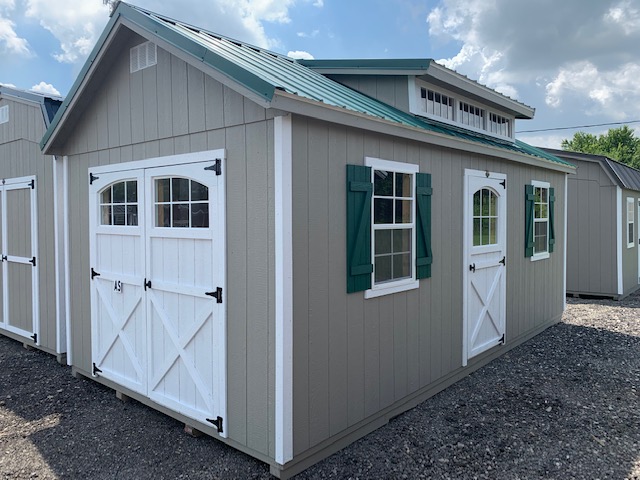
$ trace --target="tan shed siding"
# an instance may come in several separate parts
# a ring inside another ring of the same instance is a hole
[[[568,179],[567,268],[567,291],[573,293],[616,295],[618,290],[617,247],[617,188],[599,164],[595,162],[575,161],[578,167],[576,175],[570,175]],[[626,249],[626,210],[622,228],[624,233],[621,238]],[[623,207],[626,209],[626,201],[623,197]]]
[[[623,284],[623,295],[627,295],[638,289],[638,252],[639,248],[638,241],[638,206],[637,206],[639,194],[635,191],[622,189],[622,220],[623,228],[622,243],[623,241],[622,250]],[[633,199],[634,223],[634,243],[633,247],[627,247],[627,198]]]
[[[129,74],[128,49],[143,40],[138,38],[125,45],[121,59],[116,60],[99,86],[100,96],[89,104],[75,127],[75,132],[64,149],[69,152],[70,216],[71,284],[71,310],[74,366],[87,374],[91,369],[89,230],[87,204],[89,167],[220,148],[226,149],[227,160],[224,165],[227,185],[227,291],[224,297],[227,307],[228,354],[227,391],[228,417],[224,423],[232,440],[260,454],[273,456],[275,452],[274,437],[275,325],[274,286],[274,219],[273,124],[272,115],[158,47],[158,65],[133,74]]]
[[[345,75],[327,75],[332,79],[342,84],[367,95],[377,99],[408,113],[409,111],[408,83],[407,76],[384,75],[374,76],[376,75],[368,76],[361,75],[357,76]]]
[[[563,310],[564,175],[484,157],[414,143],[295,116],[293,121],[294,323],[294,454],[298,454],[402,401],[404,397],[433,385],[447,375],[462,368],[462,279],[463,266],[462,250],[463,175],[466,168],[506,173],[508,189],[507,304],[507,342],[514,342],[536,329],[559,319]],[[345,164],[363,164],[366,156],[419,164],[420,171],[433,174],[432,237],[434,258],[432,279],[420,280],[420,289],[365,300],[363,292],[346,295],[345,263],[346,207]],[[556,249],[549,259],[533,262],[524,256],[524,185],[533,180],[548,181],[556,192]]]
[[[39,342],[43,349],[51,353],[57,353],[57,340],[55,274],[53,194],[53,158],[42,154],[38,144],[45,131],[45,123],[40,105],[24,101],[14,101],[5,97],[0,100],[0,106],[9,104],[9,122],[0,125],[0,178],[12,178],[35,175],[37,184],[38,245],[37,262],[39,273],[39,287],[40,329]],[[20,231],[24,222],[16,220],[12,223],[9,217],[9,242],[25,242],[27,231]],[[12,307],[12,316],[26,317],[31,311],[31,304],[24,299],[20,304],[24,306],[18,310],[16,302]],[[31,291],[31,283],[30,278],[26,286],[16,281],[12,288],[21,289],[19,293]],[[24,218],[24,212],[14,212],[18,218]]]

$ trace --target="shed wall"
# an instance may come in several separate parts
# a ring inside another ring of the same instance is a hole
[[[559,320],[563,310],[564,203],[565,175],[488,157],[459,152],[295,116],[293,124],[293,201],[294,349],[293,353],[294,455],[325,445],[329,438],[366,423],[387,408],[402,404],[408,396],[419,393],[462,371],[463,288],[463,175],[466,168],[505,173],[507,177],[507,288],[506,345],[517,343],[534,331]],[[418,164],[421,172],[432,173],[432,243],[434,255],[431,278],[421,280],[419,289],[365,300],[362,292],[346,295],[346,167],[347,163],[363,165],[365,156]],[[524,185],[533,180],[548,181],[556,192],[556,247],[549,259],[533,262],[524,256]],[[470,361],[468,370],[484,357],[480,356]]]
[[[178,154],[225,148],[227,157],[223,164],[227,183],[227,289],[224,300],[227,304],[227,393],[228,417],[224,421],[230,439],[255,453],[274,457],[274,302],[274,218],[273,125],[272,114],[219,83],[162,49],[157,50],[158,65],[129,74],[129,48],[145,40],[133,35],[116,57],[104,60],[110,67],[98,83],[91,86],[97,93],[80,117],[74,132],[64,149],[69,155],[70,250],[75,253],[70,260],[73,366],[88,376],[91,370],[91,320],[89,278],[88,167]]]
[[[382,75],[378,76],[348,75],[327,75],[328,77],[353,89],[377,99],[408,113],[409,111],[409,105],[408,82],[407,76],[392,76]]]
[[[639,285],[638,262],[638,257],[640,246],[638,242],[639,237],[638,232],[638,200],[640,193],[632,190],[622,189],[622,224],[623,230],[622,237],[622,258],[623,280],[623,297],[638,289]],[[628,236],[627,227],[627,198],[633,199],[634,223],[634,233],[633,246],[629,247],[627,240]]]
[[[0,99],[0,106],[9,105],[9,122],[0,125],[0,178],[12,178],[35,175],[37,183],[38,241],[39,296],[40,314],[40,348],[50,353],[65,353],[57,351],[56,287],[55,274],[54,227],[54,216],[53,157],[43,155],[39,147],[39,142],[46,130],[41,105],[21,100],[14,100],[6,96]],[[22,222],[13,221],[7,232],[14,237],[9,239],[15,246],[25,241],[28,226]],[[31,304],[26,297],[12,303],[13,314],[24,318],[31,315]],[[24,276],[24,281],[11,286],[15,292],[22,294],[31,291],[31,279]],[[24,273],[16,271],[14,278]],[[11,212],[23,216],[24,212]]]

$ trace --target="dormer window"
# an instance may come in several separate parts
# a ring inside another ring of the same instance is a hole
[[[410,111],[417,115],[424,116],[476,132],[497,137],[508,140],[513,140],[513,132],[512,123],[514,118],[504,114],[493,111],[489,107],[478,104],[462,95],[451,92],[439,87],[432,86],[422,80],[415,79],[415,86],[411,91],[417,93],[410,101]]]

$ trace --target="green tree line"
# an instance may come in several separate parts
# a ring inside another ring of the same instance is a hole
[[[561,144],[562,150],[601,155],[603,155],[636,168],[640,169],[640,139],[635,136],[634,132],[628,125],[617,128],[609,129],[606,134],[596,135],[583,132],[576,132],[572,139],[564,139]]]

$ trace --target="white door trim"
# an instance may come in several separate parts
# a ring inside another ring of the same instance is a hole
[[[616,188],[616,209],[617,213],[616,218],[616,259],[617,281],[617,291],[618,295],[622,295],[624,291],[623,284],[623,269],[622,256],[623,242],[626,237],[623,233],[623,220],[622,216],[623,214],[622,189],[618,185]]]

